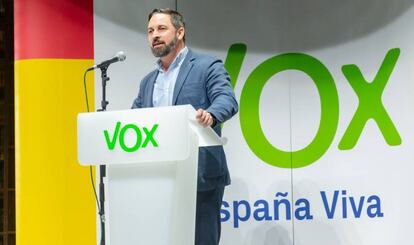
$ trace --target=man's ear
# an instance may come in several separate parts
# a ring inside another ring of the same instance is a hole
[[[184,27],[180,27],[177,31],[177,37],[179,40],[183,40],[185,34],[185,30]]]

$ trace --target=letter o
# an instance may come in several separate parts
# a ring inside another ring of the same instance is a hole
[[[327,68],[317,59],[309,55],[298,53],[289,53],[272,57],[262,63],[256,68],[252,72],[247,79],[242,92],[240,100],[240,122],[243,135],[248,145],[255,155],[268,164],[283,168],[300,168],[311,164],[319,159],[327,150],[331,144],[335,135],[337,129],[339,116],[339,103],[337,91],[334,80]],[[321,113],[319,128],[312,142],[303,149],[295,151],[283,151],[276,148],[269,142],[264,134],[260,124],[259,109],[260,96],[265,84],[274,75],[285,70],[296,70],[301,71],[308,75],[314,82],[317,88],[320,97]]]
[[[122,128],[120,132],[120,134],[119,143],[122,149],[127,152],[133,152],[138,150],[141,144],[142,140],[142,134],[140,130],[136,125],[132,124],[128,124]],[[131,147],[126,146],[124,139],[124,136],[125,132],[129,129],[131,129],[135,131],[136,132],[137,140],[135,144]]]

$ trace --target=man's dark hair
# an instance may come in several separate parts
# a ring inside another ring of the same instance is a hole
[[[148,17],[148,21],[151,19],[154,14],[159,14],[159,13],[163,14],[167,14],[170,15],[171,21],[173,25],[177,30],[181,27],[185,28],[185,22],[183,16],[178,12],[174,10],[168,8],[162,9],[157,9],[159,8],[155,9],[150,13]],[[185,42],[185,35],[184,33],[183,41]]]
[[[174,10],[168,9],[170,8],[166,8],[164,9],[155,9],[150,13],[148,17],[148,21],[151,19],[154,14],[162,13],[163,14],[167,14],[171,16],[171,21],[175,28],[177,29],[181,27],[184,27],[185,29],[185,24],[183,16],[178,12]]]

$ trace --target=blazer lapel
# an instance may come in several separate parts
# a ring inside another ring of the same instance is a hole
[[[175,105],[176,105],[178,96],[184,84],[187,77],[193,66],[193,61],[195,58],[191,50],[189,50],[185,59],[182,64],[178,75],[177,78],[174,89],[173,96],[172,104]]]
[[[158,75],[158,70],[156,70],[152,73],[154,74],[149,78],[149,82],[146,93],[150,96],[147,96],[146,106],[144,107],[153,107],[153,96],[154,86],[156,79]]]

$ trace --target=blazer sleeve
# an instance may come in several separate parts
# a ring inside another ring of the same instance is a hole
[[[230,78],[228,74],[223,65],[222,61],[215,59],[208,67],[206,73],[206,88],[208,99],[210,100],[211,104],[207,109],[208,112],[212,114],[215,118],[217,123],[222,123],[229,119],[238,112],[238,104],[230,82]]]

